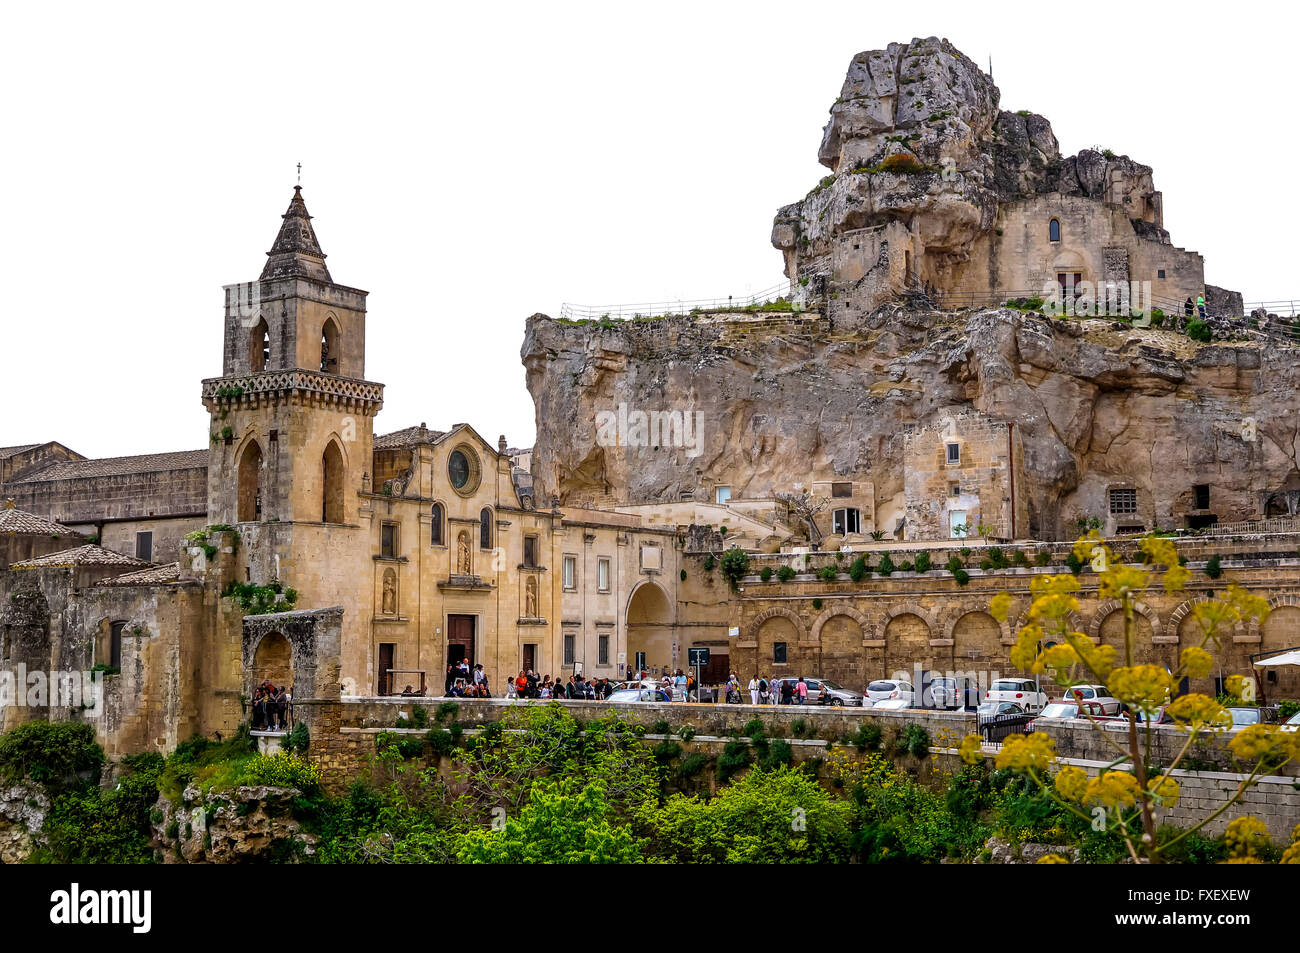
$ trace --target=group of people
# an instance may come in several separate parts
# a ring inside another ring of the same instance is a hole
[[[491,694],[488,677],[481,663],[471,667],[466,659],[462,658],[459,662],[448,665],[444,693],[445,697],[470,697],[491,698]]]
[[[580,674],[571,675],[566,682],[558,678],[553,680],[550,675],[542,676],[532,670],[521,670],[516,677],[509,682],[507,688],[507,698],[602,700],[609,697],[615,688],[608,678],[585,678]]]
[[[1193,306],[1201,319],[1206,318],[1206,309],[1204,295],[1198,294],[1194,306],[1192,297],[1188,296],[1184,304],[1184,313],[1185,317],[1190,319],[1193,315]]]
[[[802,675],[795,679],[785,678],[774,680],[764,676],[756,675],[747,683],[752,705],[802,705],[807,703],[809,688]],[[739,681],[733,671],[728,688],[728,696],[733,694],[731,686],[735,685],[735,694],[739,695]]]
[[[282,686],[278,688],[268,680],[255,688],[253,699],[253,715],[252,726],[254,730],[287,731],[289,726],[292,699],[288,687]]]

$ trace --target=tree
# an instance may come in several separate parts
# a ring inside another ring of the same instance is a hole
[[[727,579],[729,585],[732,590],[738,589],[739,580],[749,572],[749,557],[747,553],[738,547],[733,546],[724,553],[721,559],[721,568],[723,576]]]
[[[810,544],[815,546],[819,545],[822,538],[822,534],[816,523],[815,517],[826,508],[830,501],[826,498],[815,497],[806,491],[797,492],[779,492],[774,497],[779,501],[787,504],[796,516],[805,522],[808,530]]]
[[[1079,610],[1075,575],[1039,576],[1030,584],[1034,598],[1010,655],[1013,666],[1049,675],[1066,689],[1082,683],[1102,683],[1132,712],[1151,716],[1163,708],[1186,735],[1186,741],[1167,765],[1152,762],[1154,728],[1149,720],[1140,733],[1134,714],[1128,716],[1126,739],[1120,743],[1085,709],[1082,714],[1116,754],[1110,767],[1091,780],[1080,767],[1065,766],[1048,776],[1055,762],[1054,739],[1044,732],[1009,738],[996,758],[996,767],[1025,773],[1053,800],[1098,830],[1119,834],[1133,859],[1159,862],[1170,850],[1235,804],[1260,777],[1300,757],[1300,734],[1286,732],[1276,725],[1255,724],[1237,732],[1227,746],[1243,777],[1230,798],[1201,822],[1171,838],[1157,839],[1155,808],[1176,805],[1180,791],[1174,775],[1198,737],[1232,727],[1232,716],[1218,701],[1203,694],[1186,694],[1171,702],[1176,684],[1184,677],[1205,678],[1217,667],[1208,645],[1217,649],[1238,622],[1265,619],[1269,609],[1266,600],[1231,585],[1223,596],[1195,603],[1191,614],[1203,633],[1199,644],[1183,647],[1177,667],[1172,672],[1161,666],[1137,663],[1136,603],[1158,573],[1166,592],[1182,591],[1190,574],[1181,564],[1174,544],[1167,538],[1145,537],[1140,541],[1145,567],[1123,565],[1095,530],[1076,542],[1073,552],[1077,563],[1090,562],[1100,577],[1098,598],[1117,600],[1124,619],[1123,655],[1114,645],[1096,645],[1083,633],[1071,631],[1070,614]],[[1002,622],[1009,617],[1012,599],[1007,592],[994,597],[990,612]],[[962,743],[963,758],[972,763],[978,759],[980,738],[971,734]]]

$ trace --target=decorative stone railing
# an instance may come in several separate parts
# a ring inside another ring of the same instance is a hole
[[[383,384],[300,369],[294,369],[245,375],[207,379],[202,382],[202,398],[206,404],[228,400],[234,402],[254,401],[264,397],[303,396],[358,406],[375,405],[376,411],[383,400]]]

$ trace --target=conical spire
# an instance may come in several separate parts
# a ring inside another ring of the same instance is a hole
[[[286,277],[304,277],[333,282],[324,262],[325,256],[320,247],[310,223],[311,219],[301,195],[301,186],[295,186],[294,195],[286,212],[282,217],[283,221],[261,276],[262,280]]]

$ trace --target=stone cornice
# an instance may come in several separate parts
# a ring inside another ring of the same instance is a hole
[[[373,415],[382,407],[383,384],[303,369],[291,369],[207,379],[202,382],[202,399],[210,411],[218,404],[229,402],[235,406],[254,406],[262,401],[301,400],[333,404]]]

